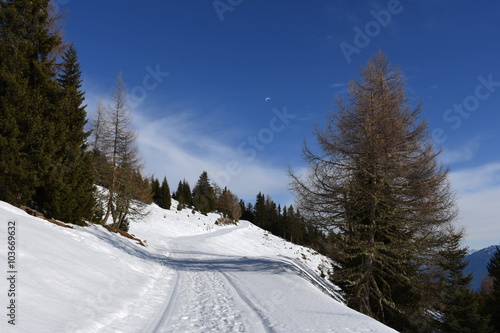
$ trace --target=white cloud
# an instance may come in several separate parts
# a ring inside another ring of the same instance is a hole
[[[238,144],[233,145],[222,142],[202,130],[204,123],[196,114],[187,110],[176,112],[159,119],[151,119],[134,113],[134,126],[138,133],[138,139],[139,149],[146,163],[146,171],[160,178],[166,175],[172,191],[176,189],[178,181],[185,178],[193,188],[202,171],[207,171],[212,181],[222,186],[226,186],[242,198],[253,201],[258,192],[269,193],[275,198],[285,198],[289,196],[287,189],[288,179],[284,168],[264,164],[257,159],[251,159],[247,156],[238,153]]]
[[[500,243],[500,162],[493,162],[488,164],[473,168],[465,169],[450,173],[450,179],[455,190],[457,190],[459,214],[459,223],[467,228],[466,244],[474,248],[480,248]]]
[[[449,164],[458,162],[467,161],[471,160],[479,149],[481,145],[481,143],[488,138],[484,136],[478,136],[471,140],[470,140],[464,145],[454,149],[450,149],[444,150],[440,157],[441,161],[445,164]]]
[[[500,185],[486,190],[463,194],[458,200],[458,205],[460,210],[459,217],[459,223],[466,227],[466,243],[472,248],[481,248],[500,243]]]
[[[500,162],[493,162],[478,167],[460,170],[450,173],[450,179],[455,189],[459,191],[459,193],[473,193],[494,187],[500,187]]]
[[[203,171],[207,171],[212,181],[223,187],[226,186],[241,198],[249,202],[254,202],[257,193],[270,194],[277,203],[285,203],[290,204],[292,195],[288,191],[288,184],[289,180],[286,173],[286,166],[271,165],[260,160],[258,152],[256,158],[251,158],[238,152],[239,141],[235,143],[230,141],[239,132],[234,128],[217,132],[220,125],[211,120],[209,116],[204,117],[197,111],[181,105],[172,105],[167,108],[146,110],[142,104],[131,110],[132,118],[132,126],[138,135],[137,140],[139,152],[144,162],[146,174],[153,174],[159,178],[167,176],[171,191],[175,191],[180,180],[186,179],[193,188],[198,178]],[[87,111],[89,118],[93,117],[98,99],[102,99],[106,106],[111,104],[110,93],[87,88],[86,97]],[[154,119],[145,115],[155,115]]]

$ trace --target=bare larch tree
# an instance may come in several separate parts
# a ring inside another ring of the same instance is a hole
[[[419,120],[421,105],[412,108],[405,92],[406,84],[400,71],[391,67],[385,55],[380,50],[361,71],[362,79],[350,81],[347,99],[336,98],[337,112],[329,113],[326,129],[315,128],[318,148],[314,149],[306,143],[303,150],[308,169],[302,176],[290,170],[291,188],[296,194],[299,208],[312,224],[322,227],[330,236],[332,257],[338,264],[332,279],[345,291],[348,305],[399,330],[417,332],[417,327],[423,327],[426,305],[430,291],[429,276],[436,255],[446,238],[446,231],[456,216],[454,197],[447,179],[448,170],[437,161],[438,154],[429,138],[426,122]]]

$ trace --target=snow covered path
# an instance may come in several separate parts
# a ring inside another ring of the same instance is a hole
[[[323,291],[317,288],[318,283],[329,289],[314,272],[306,270],[289,258],[278,256],[259,256],[255,257],[230,255],[240,245],[238,241],[245,234],[255,232],[247,221],[242,221],[238,226],[228,227],[204,234],[172,238],[165,248],[155,248],[159,252],[169,252],[168,264],[173,266],[176,271],[175,285],[164,306],[146,332],[339,332],[375,332],[374,327],[381,324],[374,325],[374,321],[355,312],[334,300]],[[222,244],[233,243],[231,247],[216,246]],[[352,331],[353,321],[356,328]],[[331,322],[335,316],[335,325]],[[330,289],[331,294],[336,292]]]
[[[168,264],[173,266],[176,270],[175,286],[163,309],[158,314],[147,332],[275,332],[268,317],[250,301],[241,287],[234,282],[234,278],[229,273],[257,270],[270,272],[277,269],[280,263],[262,259],[258,260],[219,254],[206,253],[199,249],[208,239],[221,236],[242,228],[248,227],[248,222],[243,222],[240,226],[223,229],[207,234],[177,238],[169,242],[169,260]]]
[[[165,300],[165,305],[145,332],[272,332],[272,330],[266,330],[264,326],[259,327],[242,316],[242,311],[247,312],[252,309],[245,309],[245,304],[230,286],[222,271],[238,265],[234,258],[213,254],[204,253],[196,249],[194,245],[203,243],[206,239],[230,232],[235,228],[221,230],[205,235],[182,237],[170,240],[168,249],[162,249],[170,255],[167,264],[176,270],[175,283],[169,298]]]
[[[328,266],[327,259],[308,249],[291,244],[269,234],[244,220],[237,226],[215,226],[216,214],[205,216],[185,210],[178,212],[174,209],[167,211],[151,205],[151,212],[146,221],[131,223],[131,232],[149,245],[145,248],[128,239],[110,233],[100,226],[78,227],[66,229],[33,217],[7,204],[0,202],[0,233],[1,245],[7,238],[7,221],[16,221],[18,242],[18,277],[16,301],[17,309],[16,325],[9,325],[5,319],[0,324],[0,332],[154,333],[167,332],[181,333],[234,332],[396,332],[375,321],[348,308],[335,299],[335,287],[319,276],[318,266]],[[5,295],[0,299],[6,304],[6,279],[0,279],[0,292]],[[0,261],[7,263],[7,253],[3,245],[0,249]]]

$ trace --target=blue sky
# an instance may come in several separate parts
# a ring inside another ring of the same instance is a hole
[[[82,65],[89,115],[93,112],[97,98],[108,99],[118,73],[122,71],[130,93],[131,109],[146,172],[161,178],[166,175],[173,190],[180,179],[185,178],[193,185],[204,169],[218,185],[226,185],[245,200],[253,202],[258,191],[270,194],[275,201],[284,204],[293,203],[293,197],[288,191],[287,168],[301,169],[304,165],[301,153],[304,138],[311,140],[314,125],[324,126],[327,112],[335,110],[333,95],[345,96],[348,80],[359,77],[359,69],[380,47],[405,75],[413,103],[423,102],[423,113],[436,144],[443,149],[442,162],[450,166],[450,177],[461,213],[459,223],[467,228],[466,244],[475,249],[500,242],[500,1],[378,0],[374,1],[320,0],[305,1],[221,0],[186,1],[56,0],[60,12],[66,12],[65,39],[75,43]]]

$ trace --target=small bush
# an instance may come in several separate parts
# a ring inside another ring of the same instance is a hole
[[[237,222],[232,219],[224,217],[221,217],[217,219],[215,223],[217,225],[237,225]]]

